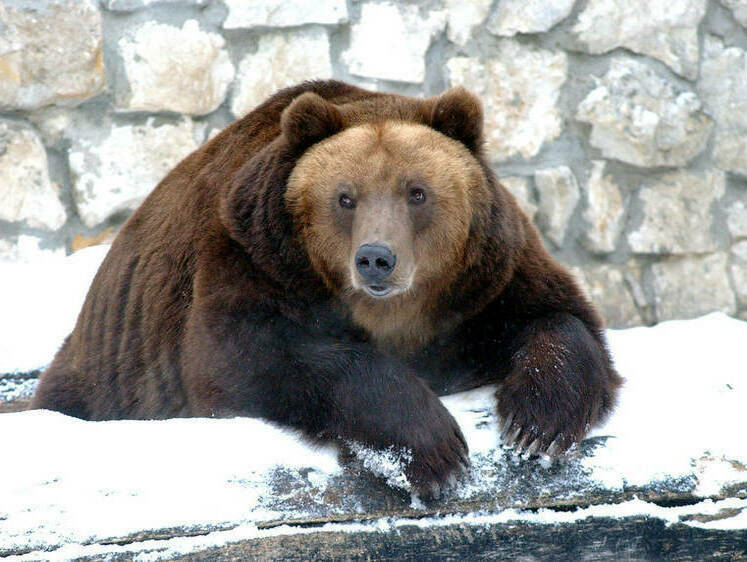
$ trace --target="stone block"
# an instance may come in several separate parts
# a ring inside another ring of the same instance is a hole
[[[319,24],[334,25],[347,22],[348,18],[347,4],[345,0],[284,0],[280,2],[276,0],[222,0],[228,9],[227,16],[223,24],[224,28],[229,29],[263,27],[292,27],[310,24]]]
[[[628,241],[632,250],[637,253],[652,253],[675,254],[712,252],[718,249],[717,241],[712,232],[713,215],[712,208],[714,202],[725,194],[725,178],[723,172],[713,170],[700,173],[686,170],[677,170],[645,183],[640,192],[639,196],[643,203],[644,220],[636,230],[628,234]]]
[[[415,5],[389,3],[362,3],[360,21],[351,26],[349,49],[343,53],[343,59],[352,74],[379,79],[413,83],[422,83],[425,78],[425,55],[433,37],[446,27],[446,13],[442,11],[433,11],[423,14]]]
[[[50,180],[46,152],[39,137],[31,128],[23,124],[10,121],[0,121],[0,219],[11,222],[25,222],[29,227],[56,230],[64,224],[67,218],[65,210],[59,198],[59,186]]]
[[[573,30],[588,52],[594,54],[605,53],[620,47],[660,60],[677,73],[691,80],[697,79],[699,55],[698,27],[706,12],[706,0],[670,0],[666,2],[645,0],[589,0],[587,6],[579,15],[578,21]]]
[[[15,0],[0,2],[0,110],[32,110],[50,104],[75,105],[100,93],[104,88],[106,80],[102,50],[102,30],[101,15],[94,0]]]
[[[189,5],[204,6],[209,4],[210,0],[100,0],[103,8],[110,11],[117,11],[128,12],[146,8],[152,5],[171,4]]]
[[[747,51],[734,47],[725,47],[721,39],[708,35],[704,41],[704,51],[700,77],[698,83],[698,91],[704,105],[716,120],[716,132],[714,136],[714,157],[717,164],[721,169],[747,177]]]
[[[538,154],[543,144],[558,137],[562,129],[562,118],[557,104],[561,89],[567,79],[567,59],[565,54],[524,45],[512,39],[501,40],[495,58],[485,59],[470,57],[454,57],[447,62],[447,72],[451,85],[461,85],[476,93],[483,101],[485,112],[486,150],[490,159],[497,162],[519,155],[527,159]]]
[[[718,0],[725,7],[731,10],[734,17],[742,26],[747,27],[747,0]]]
[[[747,207],[743,201],[736,201],[727,208],[727,224],[729,231],[734,238],[743,238],[747,237]]]
[[[201,31],[196,20],[188,20],[181,28],[149,21],[130,31],[119,41],[119,50],[124,62],[125,71],[129,85],[129,92],[123,89],[115,92],[117,109],[121,111],[146,111],[150,112],[169,111],[194,115],[202,115],[212,112],[222,103],[234,76],[234,69],[225,46],[225,41],[220,35]]]
[[[265,100],[279,89],[296,84],[304,80],[317,78],[322,79],[332,77],[332,70],[327,33],[323,28],[297,30],[286,34],[280,33],[265,34],[260,37],[257,51],[244,57],[239,66],[231,104],[232,113],[237,117],[243,116]]]
[[[602,151],[604,156],[642,167],[673,166],[683,166],[704,150],[712,128],[712,120],[702,109],[700,101],[694,92],[682,89],[653,71],[649,66],[635,59],[618,57],[612,60],[609,70],[579,106],[576,119],[592,124],[590,143]]]
[[[610,176],[604,176],[606,161],[594,160],[592,164],[592,171],[584,189],[586,196],[587,206],[583,216],[589,226],[584,232],[583,243],[587,249],[595,253],[609,253],[614,251],[623,226],[623,219],[625,212],[625,204],[619,187]]]
[[[142,125],[112,126],[103,140],[96,142],[82,137],[75,139],[69,153],[69,162],[73,183],[73,195],[82,221],[89,227],[94,227],[116,213],[135,209],[167,173],[182,159],[198,147],[193,135],[194,129],[191,119],[185,118],[178,123],[155,126],[152,119]]]
[[[19,263],[27,263],[45,261],[56,259],[64,258],[66,254],[64,247],[59,247],[52,249],[44,249],[40,247],[43,240],[35,236],[23,235],[19,235],[16,240],[6,239],[0,239],[0,263],[4,262]]]
[[[444,0],[444,6],[446,10],[447,24],[447,35],[450,41],[458,45],[463,46],[469,41],[474,27],[481,24],[486,19],[493,0]]]
[[[589,298],[596,306],[603,318],[607,328],[619,329],[643,325],[644,321],[638,309],[634,295],[634,291],[642,293],[640,286],[640,270],[636,267],[608,265],[595,265],[582,268],[573,268],[573,271]]]
[[[715,253],[710,255],[698,256],[671,257],[653,265],[652,269],[654,292],[654,308],[657,321],[693,318],[715,311],[720,311],[730,314],[736,313],[736,302],[734,293],[730,286],[727,268],[727,255],[723,253]]]
[[[501,177],[500,182],[516,199],[519,206],[532,222],[535,219],[538,209],[531,192],[529,179],[524,177],[517,176]]]
[[[566,166],[540,170],[536,172],[534,177],[539,197],[539,205],[538,209],[540,224],[546,234],[558,248],[562,246],[570,219],[579,202],[580,192],[577,181],[572,171]]]
[[[499,36],[509,37],[521,33],[534,33],[547,31],[564,19],[571,13],[576,0],[500,0],[495,12],[488,22],[487,28],[489,32]]]
[[[739,304],[743,306],[747,306],[747,241],[742,241],[732,246],[731,251],[731,262],[730,271],[733,284]]]

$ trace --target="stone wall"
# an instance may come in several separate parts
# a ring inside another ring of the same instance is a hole
[[[173,164],[278,88],[312,77],[334,77],[375,89],[429,96],[461,83],[484,99],[488,131],[487,150],[497,172],[538,225],[549,248],[577,272],[613,328],[690,317],[718,309],[747,318],[747,0],[427,0],[406,2],[339,0],[0,0],[0,260],[27,260],[66,252],[109,237]]]

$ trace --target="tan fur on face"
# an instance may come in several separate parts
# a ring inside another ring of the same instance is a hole
[[[424,345],[440,327],[435,306],[439,296],[453,281],[460,269],[475,206],[488,199],[484,175],[477,161],[463,145],[423,125],[390,121],[351,127],[315,145],[300,158],[289,180],[286,199],[313,266],[351,312],[353,320],[367,331],[383,347],[394,347],[402,352],[411,351]],[[385,241],[397,255],[397,264],[390,280],[404,292],[384,299],[374,299],[362,292],[356,279],[354,256],[360,244]],[[414,177],[422,180],[428,187],[428,204],[434,205],[428,225],[416,233],[403,192],[403,182]],[[359,201],[349,227],[342,227],[334,212],[341,185]]]

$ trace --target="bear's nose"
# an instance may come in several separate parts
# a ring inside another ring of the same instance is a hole
[[[379,244],[362,244],[357,252],[355,258],[356,267],[362,278],[368,282],[380,281],[390,276],[396,264],[396,257],[387,246]]]

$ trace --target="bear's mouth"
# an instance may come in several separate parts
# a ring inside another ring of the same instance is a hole
[[[375,298],[383,298],[387,296],[392,292],[393,288],[392,286],[382,285],[365,285],[363,288],[369,295]]]

